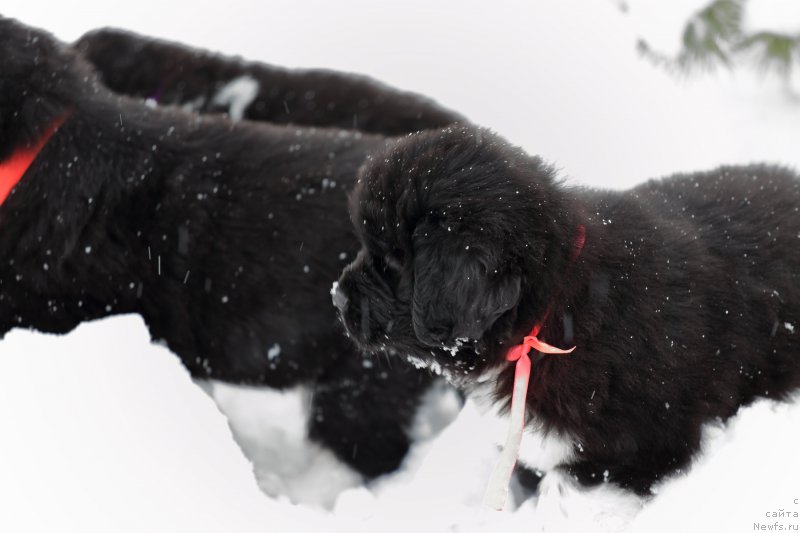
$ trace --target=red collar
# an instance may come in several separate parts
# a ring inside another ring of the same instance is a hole
[[[0,207],[4,203],[12,190],[19,182],[38,155],[53,135],[66,119],[66,114],[55,120],[44,133],[40,139],[33,144],[16,149],[9,157],[0,162]]]
[[[544,314],[534,325],[529,335],[524,338],[523,343],[512,347],[505,356],[507,360],[516,364],[511,407],[509,432],[502,452],[494,469],[484,496],[484,504],[500,511],[505,505],[511,476],[518,454],[525,422],[525,410],[527,393],[531,370],[531,361],[528,354],[532,348],[544,354],[568,354],[575,350],[575,346],[568,349],[561,349],[550,345],[538,339],[538,335],[549,314],[549,305]],[[579,224],[573,243],[573,250],[568,272],[580,254],[585,243],[585,227]]]

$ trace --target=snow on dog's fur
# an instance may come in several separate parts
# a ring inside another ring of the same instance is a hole
[[[580,490],[597,498],[624,497],[626,509],[635,509],[657,481],[686,467],[700,446],[703,424],[728,418],[758,397],[781,399],[800,385],[800,336],[793,330],[800,321],[800,178],[786,169],[767,166],[732,167],[650,181],[625,193],[566,188],[558,183],[555,170],[483,129],[456,127],[418,133],[395,143],[366,164],[352,198],[351,215],[363,248],[339,280],[335,299],[348,332],[365,349],[406,355],[437,368],[468,392],[491,387],[494,401],[504,408],[510,399],[514,369],[505,360],[505,353],[545,317],[541,338],[560,347],[578,346],[572,355],[534,355],[527,405],[530,416],[526,434],[537,442],[536,454],[522,453],[520,459],[550,470],[543,481],[542,511],[555,494],[563,512],[566,495]],[[585,228],[585,247],[571,266],[575,238]]]
[[[109,91],[79,51],[55,41],[50,35],[0,17],[0,161],[38,140],[56,121],[64,121],[0,208],[0,337],[16,326],[63,334],[84,321],[119,313],[140,313],[153,336],[175,352],[195,378],[285,389],[308,386],[312,393],[304,426],[310,437],[367,478],[396,469],[409,446],[408,431],[419,401],[432,379],[410,367],[359,357],[341,332],[327,290],[357,246],[347,219],[346,193],[368,152],[384,145],[385,136],[354,131],[277,126],[184,112],[176,107],[159,107]],[[150,81],[168,80],[178,83],[171,70],[157,70],[162,58],[190,57],[207,78],[190,76],[186,91],[213,91],[244,75],[268,83],[270,68],[209,57],[204,71],[203,54],[171,45],[141,43],[148,54],[135,56],[133,64],[146,66]],[[413,107],[414,95],[387,92],[381,102],[392,130],[400,127],[389,111],[394,105],[410,131],[427,126],[423,111],[436,107],[425,100],[414,122],[407,115]],[[347,75],[326,77],[340,83],[338,108],[348,114],[359,108],[358,100],[348,101]],[[104,67],[103,77],[125,79],[126,49],[121,45],[114,56],[119,62]],[[357,95],[381,96],[381,86],[356,77]],[[305,110],[299,122],[332,124],[323,111]],[[246,114],[259,92],[229,111],[233,115]],[[288,78],[305,87],[317,78],[296,73]],[[94,34],[106,52],[112,48],[109,34]],[[137,38],[125,33],[119,38],[131,47]],[[83,39],[82,49],[91,50],[92,37]],[[441,110],[433,124],[449,113]],[[212,78],[224,72],[232,78]],[[373,131],[381,129],[375,117]]]

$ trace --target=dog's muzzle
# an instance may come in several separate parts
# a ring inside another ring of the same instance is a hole
[[[373,333],[371,308],[369,297],[364,294],[361,285],[363,281],[363,272],[354,273],[350,272],[345,272],[338,282],[334,283],[330,293],[333,305],[337,308],[342,322],[352,339],[361,344],[369,343]]]

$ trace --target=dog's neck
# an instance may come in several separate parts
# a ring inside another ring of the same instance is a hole
[[[552,239],[553,247],[543,252],[547,257],[546,267],[530,268],[534,280],[528,284],[515,319],[511,341],[515,342],[528,334],[534,324],[540,325],[543,337],[549,342],[571,346],[574,340],[569,323],[571,316],[570,310],[591,288],[593,267],[601,251],[607,230],[605,221],[598,219],[591,205],[583,205],[581,196],[558,191],[558,199],[563,208],[558,210],[558,217],[553,219],[553,234],[560,232],[558,237]],[[550,287],[546,292],[541,287]],[[576,248],[581,252],[576,254]]]
[[[193,229],[193,214],[180,209],[188,186],[167,160],[160,160],[153,151],[158,149],[149,140],[146,147],[141,141],[143,124],[141,118],[127,122],[124,114],[116,116],[111,124],[103,109],[77,109],[42,150],[5,203],[0,206],[0,251],[5,259],[0,269],[0,337],[15,326],[53,333],[65,333],[84,321],[122,313],[140,313],[148,323],[165,321],[151,318],[180,313],[174,298],[185,276],[192,275],[182,264],[186,263],[187,241]]]
[[[7,157],[0,161],[0,207],[4,202],[13,189],[19,182],[52,136],[67,117],[68,112],[55,119],[44,131],[36,141],[27,145],[18,147]]]

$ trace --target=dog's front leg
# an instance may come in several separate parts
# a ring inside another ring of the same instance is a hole
[[[393,471],[399,467],[409,448],[411,441],[409,432],[418,410],[421,397],[430,387],[435,379],[401,362],[388,363],[378,358],[346,354],[317,381],[314,389],[309,426],[309,437],[331,449],[343,461],[349,464],[370,479]],[[363,367],[363,361],[368,361],[368,367]]]

